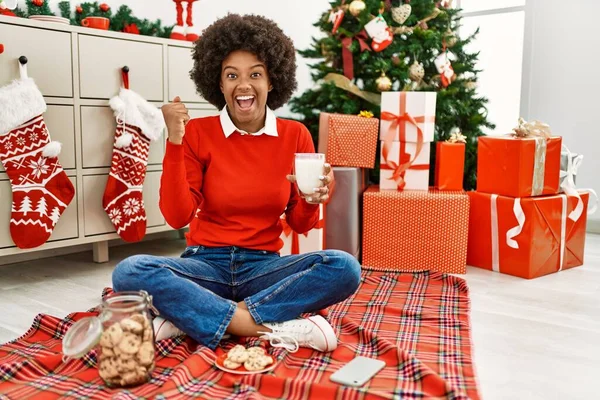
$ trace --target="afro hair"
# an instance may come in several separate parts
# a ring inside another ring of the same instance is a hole
[[[295,49],[291,40],[273,21],[263,17],[254,15],[246,15],[230,14],[214,22],[204,30],[200,39],[196,41],[193,51],[194,66],[190,72],[190,76],[194,82],[198,93],[207,101],[220,109],[224,107],[226,102],[220,88],[220,79],[223,60],[232,52],[239,50],[244,50],[255,54],[266,66],[268,75],[273,88],[269,93],[267,100],[267,106],[274,110],[279,108],[287,102],[297,87]]]

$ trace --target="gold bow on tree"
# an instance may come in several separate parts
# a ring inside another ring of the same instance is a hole
[[[456,130],[456,131],[451,133],[450,137],[447,141],[447,142],[452,143],[466,143],[466,136],[462,134],[460,130]]]
[[[547,139],[551,137],[552,135],[549,124],[544,123],[536,120],[529,122],[525,121],[523,118],[519,118],[518,123],[518,127],[514,128],[515,136],[524,138],[529,137],[543,137]]]

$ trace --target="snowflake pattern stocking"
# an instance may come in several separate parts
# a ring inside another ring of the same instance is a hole
[[[42,95],[32,79],[27,77],[26,71],[22,65],[20,79],[0,89],[0,158],[11,183],[12,193],[12,206],[10,224],[10,235],[17,247],[24,249],[38,247],[47,241],[60,217],[75,195],[74,187],[62,168],[57,158],[62,144],[52,141],[42,115],[47,109]]]
[[[150,144],[151,140],[157,140],[162,134],[164,127],[164,121],[161,111],[149,103],[136,93],[126,88],[122,88],[119,95],[110,100],[110,105],[114,112],[117,122],[111,167],[108,180],[103,197],[103,206],[115,228],[122,239],[128,242],[140,241],[146,234],[146,215],[142,195],[143,183],[145,179]]]

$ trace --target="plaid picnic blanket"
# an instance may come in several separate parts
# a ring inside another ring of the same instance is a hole
[[[223,341],[216,353],[186,337],[163,340],[157,344],[157,363],[151,381],[141,386],[128,389],[110,389],[103,385],[96,368],[96,354],[93,350],[80,360],[62,361],[61,342],[63,336],[73,322],[96,312],[73,313],[64,319],[39,314],[26,334],[19,339],[0,346],[0,399],[24,400],[29,399],[184,399],[193,398],[218,399],[412,399],[421,398],[479,399],[471,352],[468,287],[463,279],[438,273],[397,273],[364,271],[361,286],[354,296],[322,312],[338,334],[340,343],[335,351],[325,354],[304,347],[292,355],[279,347],[274,353],[279,365],[271,372],[260,375],[241,376],[225,373],[213,366],[214,359],[235,344],[233,339]],[[331,374],[358,355],[383,359],[387,366],[362,388],[341,387],[329,380]],[[245,342],[244,338],[235,338],[236,342]],[[259,339],[247,339],[257,345]]]

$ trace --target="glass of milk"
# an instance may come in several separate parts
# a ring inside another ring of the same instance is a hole
[[[302,195],[309,198],[315,197],[314,189],[323,186],[323,182],[319,178],[324,172],[325,154],[319,153],[296,153],[295,156],[294,172],[298,188]]]

